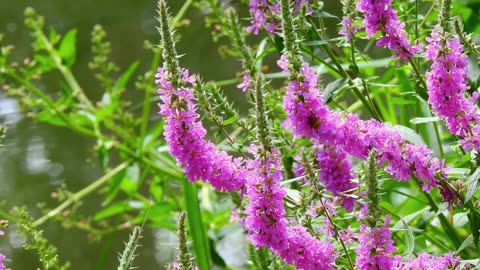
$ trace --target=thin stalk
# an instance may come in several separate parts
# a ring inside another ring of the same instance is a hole
[[[146,135],[151,107],[151,100],[154,92],[147,89],[146,88],[145,95],[143,102],[143,105],[141,117],[140,137],[139,144],[139,149],[143,149],[143,142],[146,136]],[[157,48],[154,54],[152,63],[150,71],[149,85],[154,85],[155,78],[154,74],[157,67],[159,66],[160,62],[161,53],[161,49]]]
[[[54,62],[57,68],[63,76],[67,84],[72,91],[72,95],[78,98],[79,101],[92,111],[95,108],[91,102],[86,96],[69,68],[62,64],[62,59],[58,55],[56,51],[45,35],[41,29],[36,28],[35,32],[38,37],[40,37],[42,42],[50,56],[50,57]]]
[[[339,231],[337,227],[334,223],[324,203],[321,199],[319,200],[325,210],[324,212],[330,223],[331,224],[332,224],[337,240],[341,243],[342,247],[346,254],[349,265],[351,270],[355,269],[354,265],[347,248],[344,242],[341,238],[339,234]]]
[[[84,197],[96,190],[104,184],[114,176],[119,173],[126,168],[127,168],[131,161],[127,161],[120,164],[97,180],[92,183],[74,194],[61,204],[54,209],[50,211],[46,214],[32,223],[36,227],[41,225],[49,219],[59,214],[64,210],[75,202],[79,201]]]
[[[196,258],[200,270],[210,270],[210,257],[208,237],[205,231],[204,224],[201,216],[201,212],[199,204],[197,186],[191,183],[187,179],[183,179],[183,185],[185,194],[184,195],[188,215],[189,225],[193,241]]]

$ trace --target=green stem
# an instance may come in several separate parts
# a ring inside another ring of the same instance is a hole
[[[57,68],[63,76],[67,84],[72,91],[72,95],[78,98],[79,101],[89,109],[93,111],[94,107],[90,100],[86,96],[69,68],[62,64],[62,60],[53,46],[40,28],[36,28],[35,31],[36,36],[40,37],[40,39],[45,47],[50,57],[54,62]]]
[[[196,185],[191,183],[186,179],[183,180],[183,185],[185,193],[184,199],[185,197],[187,211],[191,234],[193,239],[193,244],[196,256],[197,263],[200,270],[210,270],[210,262],[208,237],[206,234],[203,221],[201,216],[201,212],[198,197],[198,193]]]
[[[36,227],[41,225],[49,219],[59,214],[68,207],[75,202],[79,201],[84,197],[96,190],[104,184],[114,176],[126,168],[130,164],[130,160],[122,163],[110,171],[100,178],[84,188],[74,194],[61,204],[54,209],[50,211],[45,215],[33,222],[33,225]]]
[[[151,100],[153,95],[153,91],[149,91],[147,88],[143,102],[143,106],[141,118],[140,137],[139,145],[139,149],[143,149],[143,141],[145,140],[149,119],[150,112],[151,108]],[[155,71],[160,63],[161,50],[157,48],[154,54],[152,63],[150,71],[149,85],[154,85]]]

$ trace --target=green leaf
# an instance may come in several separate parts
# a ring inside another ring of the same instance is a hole
[[[477,212],[470,212],[468,215],[469,222],[473,237],[473,240],[476,247],[478,246],[478,244],[480,236],[480,218]]]
[[[59,54],[62,60],[62,63],[67,66],[70,66],[74,64],[76,57],[76,38],[77,30],[73,29],[66,33],[62,40],[59,49]]]
[[[406,140],[412,143],[420,145],[424,145],[425,143],[420,135],[415,132],[414,130],[404,126],[398,125],[393,125],[389,123],[385,123],[385,125],[394,129],[399,132],[402,137]]]
[[[39,71],[43,72],[47,72],[56,68],[55,63],[51,57],[43,55],[37,54],[33,56],[35,57],[34,58],[39,64],[40,62],[40,67],[38,67]]]
[[[234,116],[232,117],[227,119],[222,122],[222,126],[226,126],[231,124],[237,121],[238,121],[239,117],[240,116]]]
[[[334,15],[324,11],[314,11],[312,15],[312,17],[323,18],[333,18],[338,19],[338,17]]]
[[[184,197],[186,201],[186,205],[191,234],[193,239],[193,245],[195,252],[198,265],[201,270],[207,270],[211,269],[209,265],[210,257],[208,237],[206,234],[203,221],[201,215],[200,206],[199,204],[197,187],[186,179],[183,179],[183,184],[185,192]]]
[[[343,86],[345,86],[346,82],[346,79],[342,78],[340,78],[328,84],[327,85],[324,92],[324,98],[326,103],[328,103],[332,100],[336,98],[340,91]]]
[[[473,244],[473,236],[471,233],[463,242],[459,248],[455,251],[455,255],[457,255],[464,249],[472,244]]]
[[[456,213],[453,217],[453,223],[454,227],[460,228],[461,227],[465,225],[468,221],[468,216],[467,218],[468,213],[464,212],[460,213]]]
[[[67,126],[68,124],[63,118],[56,114],[53,114],[50,110],[46,109],[38,114],[35,119],[41,122],[43,122],[56,126]]]
[[[405,229],[406,229],[404,233],[405,241],[405,248],[404,255],[409,255],[413,253],[415,245],[414,236],[411,228],[407,223],[403,222],[404,224]]]
[[[140,62],[136,61],[135,62],[131,64],[127,70],[120,76],[115,85],[113,89],[113,94],[116,95],[121,89],[125,88],[125,87],[135,71],[138,67],[139,63]]]
[[[411,118],[410,123],[415,124],[428,123],[432,122],[436,122],[440,121],[439,117],[418,117],[413,119],[412,120]]]
[[[465,203],[469,201],[480,187],[480,167],[475,170],[475,171],[472,175],[468,177],[467,183],[467,190],[465,198]]]
[[[304,44],[306,46],[315,46],[328,45],[329,43],[329,41],[321,40],[314,40],[316,41],[312,41],[302,42],[302,44]]]
[[[118,215],[134,209],[138,207],[137,203],[133,203],[126,201],[121,201],[123,202],[116,203],[99,212],[95,214],[93,220],[96,221],[102,220],[112,216]]]
[[[136,164],[134,164],[127,168],[125,178],[122,180],[121,185],[121,189],[128,195],[133,196],[138,189],[138,184],[140,176],[140,169],[139,165],[135,163]]]

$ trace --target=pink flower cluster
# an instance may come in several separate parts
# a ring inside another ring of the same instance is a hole
[[[280,27],[280,25],[271,15],[279,12],[280,6],[278,3],[272,4],[274,5],[269,4],[268,0],[251,0],[249,3],[250,8],[249,11],[252,16],[250,23],[252,24],[246,30],[253,33],[254,35],[258,35],[258,34],[261,29],[265,29],[269,34],[274,34],[276,29]]]
[[[232,159],[227,153],[218,151],[212,143],[203,139],[207,133],[199,121],[194,102],[193,90],[189,86],[193,86],[195,79],[188,75],[188,71],[183,70],[181,81],[175,84],[169,80],[169,76],[163,68],[159,68],[156,77],[156,83],[160,84],[158,91],[163,103],[159,104],[161,113],[167,119],[164,134],[166,140],[170,147],[171,154],[176,157],[178,163],[183,166],[188,179],[193,182],[201,179],[211,183],[214,188],[220,191],[245,191],[250,202],[246,208],[244,223],[253,245],[267,247],[284,259],[287,264],[295,264],[298,269],[332,269],[336,256],[330,243],[316,239],[301,226],[288,226],[283,203],[285,192],[279,185],[283,177],[280,169],[280,157],[278,152],[274,150],[269,159],[264,161],[257,155],[255,160],[247,160],[247,167],[241,165],[239,160]]]
[[[411,46],[405,28],[405,23],[399,21],[396,11],[391,6],[392,0],[359,0],[357,4],[357,9],[365,15],[364,26],[369,38],[373,37],[378,31],[384,34],[380,37],[376,44],[380,46],[386,47],[394,52],[394,57],[399,59],[400,61],[407,62],[407,59],[413,57],[413,55],[422,49],[419,45]]]
[[[348,41],[352,40],[354,35],[361,29],[361,27],[357,25],[354,25],[353,19],[350,17],[343,17],[342,21],[340,23],[343,28],[339,31],[339,34],[345,36],[347,40]]]
[[[426,73],[427,81],[427,88],[429,96],[429,102],[432,106],[432,110],[444,120],[447,127],[453,134],[462,137],[460,143],[467,151],[471,149],[480,150],[480,111],[475,103],[479,92],[475,92],[473,98],[466,97],[466,92],[469,88],[467,80],[467,57],[463,52],[463,48],[458,39],[459,38],[446,38],[435,30],[427,40],[429,43],[426,48],[426,58],[433,61],[430,71]]]
[[[387,215],[385,222],[381,227],[372,228],[363,224],[360,227],[360,233],[355,235],[359,242],[359,246],[355,263],[357,268],[361,270],[369,270],[386,269],[384,270],[394,269],[401,261],[401,257],[391,255],[397,250],[393,245],[393,241],[391,238],[391,232],[388,225],[389,225],[390,220]]]
[[[250,0],[249,5],[250,8],[249,11],[252,17],[251,22],[250,20],[251,25],[246,28],[247,32],[251,32],[255,35],[258,35],[261,29],[265,29],[268,33],[273,34],[282,26],[278,19],[274,16],[279,12],[280,8],[278,1],[271,1],[275,3],[271,3],[267,0]],[[298,12],[305,5],[307,9],[307,13],[311,13],[313,10],[310,4],[310,0],[295,0],[295,11]]]
[[[426,253],[421,253],[417,258],[403,262],[398,268],[402,270],[433,270],[442,269],[440,270],[449,269],[458,269],[460,261],[460,257],[455,257],[450,253],[446,254],[441,257],[436,257]]]
[[[173,82],[169,81],[168,75],[163,68],[159,68],[156,77],[156,83],[161,85],[157,91],[163,103],[159,104],[160,112],[166,119],[166,125],[164,129],[164,137],[170,148],[171,154],[176,158],[179,165],[183,166],[183,170],[189,180],[193,182],[201,179],[210,182],[215,189],[222,191],[228,191],[232,192],[242,190],[245,184],[245,169],[240,163],[241,159],[234,159],[225,152],[216,150],[213,143],[204,139],[206,131],[198,120],[199,116],[196,110],[195,100],[192,87],[195,82],[194,77],[189,75],[187,70],[183,70],[181,82],[175,82],[177,86],[175,88]]]
[[[317,239],[309,233],[301,226],[289,226],[285,216],[286,212],[283,205],[283,201],[286,193],[280,186],[280,182],[283,178],[280,164],[281,160],[280,155],[276,149],[271,151],[265,161],[258,153],[258,151],[254,151],[255,159],[248,162],[247,166],[250,170],[247,180],[247,189],[246,194],[249,199],[249,203],[246,207],[244,225],[248,232],[248,236],[252,243],[257,247],[267,247],[280,256],[287,264],[293,264],[299,269],[333,269],[333,264],[337,255],[335,254],[331,243]],[[253,146],[252,149],[257,150]]]
[[[385,170],[398,180],[407,181],[414,175],[421,182],[424,191],[429,191],[432,187],[436,188],[439,183],[443,184],[446,178],[445,166],[444,162],[432,157],[432,151],[425,146],[407,143],[398,132],[374,120],[360,120],[355,114],[345,113],[330,110],[324,103],[317,85],[317,76],[311,67],[304,63],[298,71],[297,80],[290,80],[283,105],[287,115],[285,126],[290,127],[297,136],[304,136],[310,139],[316,144],[322,144],[332,146],[351,155],[364,160],[372,148],[378,150],[378,165],[381,166],[388,161]],[[287,73],[291,67],[284,54],[277,64]],[[443,186],[442,192],[447,200],[453,199],[453,191]]]
[[[353,197],[349,197],[348,195],[353,193],[358,186],[359,185],[351,180],[356,178],[356,176],[353,172],[353,165],[344,151],[325,146],[316,151],[316,157],[320,171],[320,181],[325,185],[326,189],[334,195],[341,197],[343,208],[348,211],[353,211],[356,201]]]

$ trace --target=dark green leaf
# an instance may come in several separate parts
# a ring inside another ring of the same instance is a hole
[[[328,103],[332,100],[336,98],[338,94],[340,89],[346,84],[346,79],[342,78],[341,78],[329,83],[326,87],[324,93],[324,98],[326,103]]]

